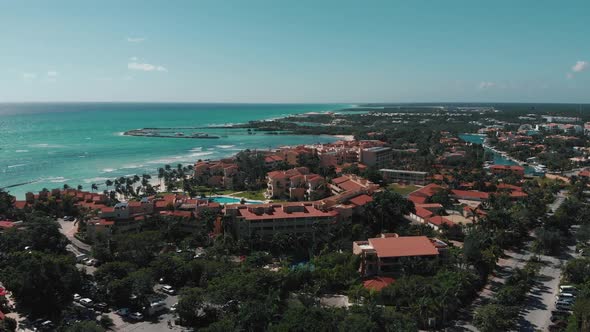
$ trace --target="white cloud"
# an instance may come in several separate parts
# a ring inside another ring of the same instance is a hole
[[[56,77],[60,74],[56,71],[48,71],[47,74],[48,77]]]
[[[146,40],[146,38],[142,37],[127,37],[127,41],[131,43],[140,43]]]
[[[491,88],[496,86],[496,83],[487,81],[482,81],[481,83],[480,81],[479,87],[480,89],[484,89]]]
[[[147,63],[130,62],[129,64],[128,62],[128,69],[132,70],[147,71],[154,71],[167,72],[167,69],[164,67],[159,65],[155,65]]]
[[[22,76],[23,79],[32,80],[30,79],[35,79],[37,78],[37,74],[33,73],[23,73]]]
[[[571,67],[571,70],[574,72],[581,72],[587,69],[588,66],[588,62],[584,61],[577,61],[575,65]]]

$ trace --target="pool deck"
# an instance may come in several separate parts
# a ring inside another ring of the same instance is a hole
[[[206,198],[215,198],[220,197],[218,198],[235,199],[239,201],[235,202],[218,202],[221,204],[240,204],[241,200],[243,200],[248,204],[263,204],[272,202],[270,200],[266,200],[262,201],[245,199],[246,198],[229,195],[212,195],[214,196],[209,196]]]

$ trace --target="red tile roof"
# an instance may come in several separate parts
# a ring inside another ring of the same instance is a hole
[[[395,281],[395,279],[388,277],[373,277],[375,278],[368,279],[363,281],[363,286],[367,289],[378,291],[380,291],[391,284]]]
[[[5,229],[11,228],[15,226],[14,222],[6,220],[4,221],[0,221],[0,228]]]
[[[489,194],[484,192],[476,191],[455,190],[452,190],[452,194],[456,196],[467,198],[482,199],[487,199],[489,198]]]
[[[405,237],[372,238],[367,241],[373,246],[379,258],[396,257],[430,256],[439,254],[436,248],[426,236],[409,236]]]
[[[455,223],[448,219],[442,216],[434,216],[430,218],[429,217],[428,222],[440,227],[441,226],[444,224],[446,224],[449,226],[455,226]]]
[[[415,213],[418,217],[423,218],[427,218],[433,215],[433,212],[430,211],[424,208],[420,207],[416,207],[416,213]]]
[[[327,211],[318,210],[311,204],[303,204],[299,203],[294,205],[299,206],[303,206],[302,211],[285,212],[285,207],[289,206],[288,204],[278,205],[272,205],[271,209],[269,205],[251,205],[240,207],[238,210],[239,214],[247,220],[258,220],[281,219],[313,218],[334,217],[338,215],[338,212],[333,210]],[[258,206],[263,207],[264,211],[261,213],[255,213],[255,208]]]
[[[423,204],[438,191],[443,189],[443,187],[433,183],[430,184],[417,190],[413,192],[408,195],[409,200],[410,200],[416,204]]]
[[[353,198],[349,200],[352,204],[354,204],[358,206],[362,206],[374,200],[369,196],[365,194],[362,195],[358,196]]]

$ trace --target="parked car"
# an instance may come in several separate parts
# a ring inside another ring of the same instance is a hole
[[[123,317],[129,315],[129,309],[127,308],[121,308],[117,310],[114,312],[118,315]]]
[[[174,295],[175,294],[175,290],[169,285],[162,285],[160,289],[163,292],[170,295]]]
[[[561,301],[561,300],[556,302],[556,308],[559,310],[569,310],[571,307],[573,302],[565,301]]]
[[[88,257],[87,256],[86,254],[79,254],[77,255],[76,256],[76,262],[80,263],[81,262]]]
[[[91,299],[87,298],[84,298],[80,299],[79,303],[86,307],[92,307],[93,301]]]
[[[82,298],[79,294],[78,295],[77,293],[73,295],[73,300],[76,302],[80,301]]]
[[[32,326],[34,327],[36,331],[46,331],[54,329],[55,327],[54,323],[50,320],[45,319],[41,318],[42,319],[38,319],[32,322]]]
[[[144,318],[143,314],[142,314],[139,312],[134,312],[130,314],[129,317],[131,319],[138,321],[142,320]]]
[[[98,260],[91,258],[92,259],[88,259],[85,263],[85,265],[90,266],[96,266],[98,262]]]
[[[550,319],[552,323],[553,322],[554,322],[567,319],[567,318],[569,314],[567,311],[553,311]]]
[[[559,292],[561,293],[565,293],[576,294],[577,292],[577,290],[575,286],[567,285],[563,285],[559,287]]]
[[[101,302],[94,305],[95,309],[97,309],[99,311],[104,312],[108,311],[108,306],[106,303],[102,302]]]
[[[172,312],[176,312],[178,305],[178,303],[174,303],[170,308],[171,313]]]
[[[64,216],[63,219],[65,221],[74,221],[75,218],[72,216]]]
[[[572,302],[572,304],[575,300],[575,296],[573,294],[567,293],[561,293],[556,296],[556,302],[559,301],[563,301]]]
[[[54,323],[50,320],[46,320],[44,321],[38,325],[38,329],[42,331],[48,331],[56,329]]]

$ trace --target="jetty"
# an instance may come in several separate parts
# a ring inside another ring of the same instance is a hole
[[[128,136],[148,137],[165,138],[174,138],[197,139],[217,139],[221,137],[219,136],[198,132],[187,134],[183,132],[169,132],[170,129],[181,129],[179,128],[141,128],[127,131],[122,134]]]

